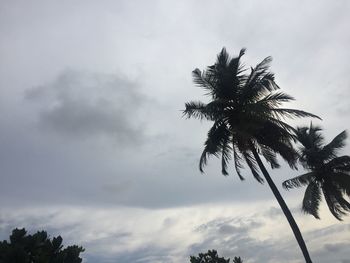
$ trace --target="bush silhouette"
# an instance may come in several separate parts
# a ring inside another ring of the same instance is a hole
[[[198,257],[194,256],[190,256],[190,263],[230,263],[230,259],[226,259],[222,257],[219,257],[217,251],[215,250],[208,250],[208,252],[206,253],[199,253]]]
[[[62,242],[63,240],[61,236],[54,237],[50,239],[46,231],[39,231],[32,235],[28,235],[26,229],[17,229],[17,228],[12,231],[9,242],[6,240],[0,242],[0,263],[81,263],[80,253],[85,250],[80,246],[74,245],[63,248]]]

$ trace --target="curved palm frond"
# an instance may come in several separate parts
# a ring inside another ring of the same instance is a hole
[[[228,175],[227,169],[228,167],[228,163],[231,159],[231,154],[232,150],[229,144],[230,141],[228,140],[230,139],[228,135],[226,138],[223,138],[222,145],[222,151],[221,149],[222,154],[221,158],[222,174],[224,175]]]
[[[244,69],[240,62],[240,58],[244,55],[246,49],[242,49],[239,54],[239,56],[231,59],[228,54],[224,47],[221,52],[218,54],[216,62],[214,65],[210,66],[204,71],[200,71],[199,69],[195,69],[192,73],[194,83],[208,91],[205,95],[211,95],[215,99],[220,99],[235,98],[236,93],[238,88],[242,85],[242,81],[245,80],[245,75],[240,75],[244,70]]]
[[[264,181],[260,174],[258,170],[256,161],[251,154],[252,153],[247,152],[243,152],[242,154],[246,162],[252,173],[254,177],[259,183],[263,183]]]
[[[205,95],[210,95],[214,96],[215,95],[216,85],[216,80],[215,76],[211,74],[207,74],[207,72],[205,71],[201,72],[197,67],[196,69],[192,71],[193,82],[198,86],[203,88],[209,92]]]
[[[204,172],[203,168],[206,164],[209,156],[212,155],[219,157],[219,153],[222,152],[222,157],[227,158],[223,162],[223,171],[227,172],[225,169],[226,165],[225,163],[229,160],[228,157],[231,151],[231,149],[228,143],[230,140],[230,133],[226,126],[225,122],[220,120],[215,122],[211,129],[209,130],[207,138],[204,149],[200,158],[199,167],[202,173]]]
[[[198,101],[199,102],[190,101],[192,102],[185,103],[185,110],[183,110],[183,116],[185,116],[188,118],[192,118],[203,119],[212,120],[213,118],[213,113],[206,110],[206,104],[203,103]]]
[[[338,188],[342,190],[343,194],[348,195],[349,198],[350,196],[350,174],[346,173],[336,172],[338,173],[334,173],[332,176],[333,183],[337,185]]]
[[[323,130],[318,126],[314,126],[313,127],[312,122],[309,127],[298,127],[297,130],[296,134],[299,142],[303,145],[303,149],[311,149],[311,148],[315,149],[315,148],[319,149],[323,146],[324,142],[324,139],[321,133],[319,133]]]
[[[258,64],[257,64],[255,68],[251,68],[251,72],[245,84],[251,88],[246,90],[251,90],[254,86],[254,88],[258,88],[256,85],[259,81],[265,78],[266,81],[270,83],[270,82],[274,82],[274,76],[272,73],[268,72],[269,67],[272,60],[272,57],[268,56],[263,61]],[[260,88],[264,88],[266,87],[262,87]]]
[[[271,92],[280,88],[275,82],[274,74],[267,71],[268,69],[268,63],[271,61],[270,58],[266,58],[263,62],[258,65],[255,69],[252,68],[249,76],[248,76],[242,89],[240,89],[240,98],[242,102],[247,103],[255,102],[262,98],[262,97],[266,96]]]
[[[233,141],[232,146],[234,160],[234,164],[236,172],[239,178],[240,178],[243,182],[244,178],[242,175],[240,170],[243,168],[242,161],[243,161],[241,156],[240,155],[239,150],[237,148],[237,143],[235,143],[235,138],[233,138],[232,141]]]
[[[347,137],[347,135],[346,131],[344,131],[339,134],[328,144],[324,146],[320,152],[320,153],[326,161],[327,160],[336,157],[336,155],[340,149],[342,149],[345,145],[345,141]]]
[[[284,117],[282,118],[287,118],[292,119],[296,117],[299,118],[307,117],[316,118],[321,120],[321,118],[311,113],[300,110],[293,109],[279,108],[271,108],[270,110],[279,118]]]
[[[307,185],[312,181],[315,175],[315,173],[314,172],[310,172],[304,174],[285,181],[282,184],[283,187],[288,190],[294,188],[296,188]]]
[[[326,163],[325,164],[325,169],[327,170],[331,170],[337,172],[350,172],[350,156],[341,156],[339,157],[335,157],[331,160]]]
[[[275,107],[281,105],[282,103],[291,101],[295,100],[294,97],[282,92],[276,92],[274,93],[270,93],[265,96],[259,100],[254,103],[255,104],[262,104],[271,107]]]
[[[269,147],[265,145],[260,145],[260,151],[261,153],[264,157],[266,161],[270,164],[272,169],[277,168],[281,167],[280,166],[277,160],[276,152],[274,151]]]
[[[258,144],[263,147],[268,147],[272,150],[280,155],[289,165],[293,169],[297,169],[296,163],[297,161],[297,153],[294,148],[291,141],[295,140],[292,134],[285,129],[284,129],[272,122],[266,122],[264,126],[261,130],[261,134],[254,135]]]
[[[318,219],[320,218],[318,213],[319,205],[321,201],[321,191],[319,186],[317,182],[315,181],[311,181],[308,185],[305,192],[303,200],[302,210],[306,213],[313,215],[314,217]]]
[[[341,188],[340,190],[337,186],[330,182],[326,183],[325,182],[322,186],[323,193],[327,204],[330,211],[333,215],[336,218],[340,221],[342,221],[342,217],[347,214],[346,213],[350,211],[350,206],[349,202],[344,199],[342,193]]]
[[[228,65],[232,72],[232,75],[237,76],[238,76],[243,72],[245,71],[244,67],[241,65],[240,61],[241,57],[245,54],[246,49],[244,48],[242,48],[239,53],[238,57],[236,57],[230,60],[229,65]]]

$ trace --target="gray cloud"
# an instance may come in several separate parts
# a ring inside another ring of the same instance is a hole
[[[349,243],[342,243],[336,242],[338,243],[325,244],[324,247],[327,252],[337,253],[338,252],[342,250],[348,250],[349,246]]]
[[[142,142],[145,138],[144,118],[142,118],[142,109],[149,107],[150,100],[146,96],[141,93],[137,84],[117,75],[112,75],[71,71],[65,71],[58,76],[56,80],[49,84],[33,88],[26,91],[26,98],[32,102],[38,104],[39,114],[39,124],[42,128],[55,133],[75,139],[85,137],[88,139],[94,136],[106,136],[115,140],[120,144],[130,144]]]
[[[199,231],[203,236],[202,241],[189,247],[189,254],[197,254],[212,249],[218,250],[220,255],[227,257],[241,256],[245,261],[259,263],[263,258],[265,262],[302,262],[302,256],[291,232],[289,238],[285,239],[281,238],[273,239],[263,236],[253,236],[254,231],[266,227],[268,221],[273,221],[272,225],[277,224],[281,220],[277,218],[269,219],[271,214],[264,211],[260,211],[251,217],[219,218],[206,223],[199,226],[195,231]],[[315,262],[320,262],[324,263],[333,262],[347,262],[348,250],[350,244],[348,240],[342,241],[347,236],[349,224],[344,225],[336,225],[323,229],[319,229],[303,233],[312,257]],[[331,243],[327,240],[335,240]],[[276,214],[274,210],[272,214]]]
[[[200,252],[204,252],[210,249],[217,249],[220,255],[233,258],[235,256],[239,256],[248,262],[260,262],[263,257],[265,262],[273,262],[278,254],[278,249],[284,241],[277,245],[275,241],[267,240],[262,241],[257,238],[253,238],[250,233],[264,225],[261,221],[257,221],[251,218],[240,217],[236,218],[230,218],[218,219],[211,221],[204,225],[199,226],[197,230],[203,234],[203,242],[194,244],[189,248],[190,254],[197,254]]]
[[[16,210],[8,209],[1,209],[0,226],[0,239],[8,238],[10,231],[15,227],[26,227],[31,233],[41,229],[47,230],[51,236],[62,235],[66,244],[79,244],[87,249],[83,256],[88,262],[111,262],[126,263],[130,262],[157,263],[167,262],[172,263],[187,262],[190,255],[197,255],[210,249],[217,249],[220,255],[227,257],[241,256],[245,262],[258,263],[263,259],[265,263],[280,262],[302,263],[302,256],[292,234],[286,238],[284,234],[276,233],[272,239],[270,234],[264,236],[267,227],[269,234],[280,222],[280,218],[270,219],[264,215],[265,211],[259,208],[254,215],[246,215],[238,214],[234,209],[230,210],[229,205],[209,216],[212,206],[200,207],[188,207],[187,211],[182,209],[167,209],[165,213],[154,210],[143,210],[120,207],[113,209],[103,210],[94,208],[66,207],[44,209],[34,208],[28,208]],[[313,260],[320,263],[337,262],[346,263],[349,243],[347,236],[349,225],[333,225],[330,230],[325,232],[322,228],[304,233]],[[204,219],[202,224],[197,225],[193,218],[200,215]],[[221,212],[226,210],[226,216],[220,216]],[[188,241],[196,237],[196,242]],[[286,229],[281,231],[290,231],[286,225]]]

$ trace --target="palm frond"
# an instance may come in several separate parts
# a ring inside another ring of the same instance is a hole
[[[324,142],[324,139],[321,133],[322,129],[318,126],[316,126],[312,125],[312,121],[309,127],[297,127],[296,133],[298,141],[300,142],[305,149],[312,149],[316,150],[321,149],[322,146]]]
[[[345,141],[347,137],[347,135],[346,131],[344,131],[339,134],[328,144],[324,146],[320,152],[325,159],[326,160],[332,158],[334,158],[340,149],[342,149],[345,145]]]
[[[290,140],[294,140],[296,131],[295,128],[288,124],[284,121],[279,118],[276,118],[274,114],[271,111],[269,106],[262,104],[254,103],[252,104],[247,104],[244,108],[245,112],[241,113],[241,119],[246,121],[247,125],[252,125],[253,123],[260,124],[257,126],[255,125],[257,133],[263,133],[265,132],[258,130],[262,127],[266,128],[267,127],[273,131],[276,127],[280,131],[284,131],[285,133],[290,135],[289,138]],[[274,126],[272,127],[269,126]]]
[[[309,113],[305,111],[293,109],[279,108],[271,108],[270,110],[275,114],[277,118],[290,118],[292,119],[297,117],[298,118],[308,117],[320,119],[321,121],[321,118],[316,115]]]
[[[298,155],[291,142],[294,140],[293,134],[289,133],[288,130],[282,128],[272,122],[266,122],[264,127],[259,130],[258,134],[254,134],[256,141],[260,146],[264,146],[268,147],[272,150],[280,155],[289,165],[293,169],[297,169],[296,163]]]
[[[337,186],[330,182],[322,184],[322,188],[326,202],[330,211],[333,215],[336,218],[340,221],[342,221],[342,217],[348,212],[350,211],[350,206],[349,202],[344,199],[342,195],[341,188],[340,190]]]
[[[252,87],[253,87],[257,80],[262,79],[266,74],[270,64],[272,60],[272,57],[268,56],[270,57],[267,57],[254,68],[251,68],[251,72],[247,80],[247,81],[246,85]],[[273,74],[269,73],[271,74],[267,74],[267,79],[274,81]]]
[[[203,167],[207,164],[207,160],[210,155],[215,155],[213,156],[219,157],[219,154],[223,149],[225,146],[225,151],[229,151],[229,148],[227,148],[227,142],[229,141],[230,135],[230,134],[225,123],[224,122],[220,120],[215,122],[212,127],[209,131],[207,136],[207,140],[205,141],[205,145],[204,149],[200,158],[199,167],[199,168],[202,173],[204,172]]]
[[[270,148],[264,145],[259,145],[260,147],[260,151],[261,153],[264,157],[266,161],[270,164],[272,169],[279,168],[280,166],[277,160],[276,153]]]
[[[227,52],[225,47],[224,46],[219,54],[218,53],[216,64],[217,64],[223,67],[227,67],[228,64],[230,59],[229,54]]]
[[[312,172],[309,172],[293,178],[287,180],[282,183],[283,188],[287,189],[288,190],[294,188],[298,188],[302,186],[308,185],[311,181],[312,183],[314,176],[315,178],[316,173]]]
[[[276,84],[274,74],[270,72],[267,72],[261,79],[260,84],[258,85],[260,85],[266,89],[266,90],[271,91],[276,90],[281,88]]]
[[[231,152],[232,150],[229,144],[229,136],[226,137],[222,139],[222,143],[221,150],[222,154],[221,158],[222,172],[223,175],[228,175],[227,169],[229,160],[231,160]]]
[[[243,67],[239,64],[240,57],[244,54],[244,50],[241,50],[239,57],[231,59],[230,58],[225,48],[223,48],[221,52],[218,54],[216,62],[214,65],[208,67],[205,71],[201,72],[199,69],[195,69],[192,73],[195,84],[207,90],[209,92],[205,95],[211,95],[213,99],[233,99],[235,96],[238,88],[242,86],[241,82],[246,79],[244,76],[240,76],[240,73],[244,71]]]
[[[282,103],[290,101],[295,99],[293,97],[285,93],[281,92],[276,92],[274,93],[270,93],[268,94],[264,97],[259,100],[260,101],[255,102],[255,104],[262,104],[266,105],[270,107],[274,107],[282,104]]]
[[[247,152],[243,152],[242,154],[246,162],[252,173],[254,177],[259,183],[263,183],[264,181],[260,174],[259,173],[256,162],[251,153]]]
[[[192,71],[193,82],[198,86],[203,88],[209,92],[205,95],[214,95],[217,88],[217,81],[214,75],[212,74],[207,74],[207,72],[205,71],[201,72],[197,67],[196,69]]]
[[[212,120],[213,118],[212,113],[207,111],[206,106],[207,105],[199,101],[190,101],[192,102],[185,103],[185,109],[183,112],[183,116],[189,118],[191,118],[204,119]]]
[[[335,184],[341,189],[344,194],[348,195],[349,198],[350,196],[350,174],[346,173],[337,172],[332,174],[332,179],[334,183]]]
[[[341,156],[339,157],[335,157],[326,163],[325,166],[327,170],[330,170],[338,172],[350,172],[350,156]]]
[[[319,213],[318,215],[319,206],[321,199],[321,193],[320,188],[317,182],[315,181],[311,181],[308,185],[305,192],[303,200],[302,209],[304,212],[312,215],[316,218],[319,219]]]
[[[238,176],[243,182],[244,178],[243,176],[242,176],[240,171],[243,167],[242,162],[242,158],[239,153],[239,151],[235,148],[237,148],[235,144],[234,142],[232,147],[233,151],[234,163],[235,169]]]
[[[267,120],[268,122],[273,124],[277,126],[286,133],[290,134],[289,135],[288,137],[290,141],[295,141],[296,136],[295,135],[295,128],[283,121],[282,120],[271,117],[268,117]]]
[[[229,63],[229,67],[231,70],[233,75],[237,76],[241,73],[243,72],[243,68],[240,63],[241,56],[242,57],[245,53],[246,49],[244,48],[243,47],[240,51],[239,56],[231,59]]]
[[[269,63],[272,61],[272,57],[267,57],[260,63],[254,68],[251,68],[251,72],[246,78],[245,84],[240,91],[240,101],[245,102],[255,102],[259,100],[263,96],[268,94],[266,94],[273,90],[279,89],[278,85],[274,82],[274,74],[268,71],[269,67]]]

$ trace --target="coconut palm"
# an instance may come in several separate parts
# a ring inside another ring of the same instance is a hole
[[[209,156],[221,157],[222,174],[228,175],[228,162],[233,158],[235,169],[240,179],[244,179],[241,173],[243,166],[243,161],[247,164],[256,180],[262,184],[264,180],[258,169],[259,168],[271,189],[286,217],[298,242],[306,261],[311,262],[306,246],[296,222],[261,160],[260,155],[274,168],[278,168],[279,164],[276,158],[277,154],[287,161],[291,168],[296,168],[297,153],[294,149],[292,144],[294,137],[294,129],[284,121],[284,118],[303,117],[318,117],[304,111],[279,107],[282,103],[294,100],[292,97],[280,91],[274,80],[274,75],[269,70],[270,57],[266,58],[248,73],[239,62],[246,49],[242,49],[237,57],[230,58],[224,47],[217,57],[216,63],[202,72],[198,69],[193,70],[194,83],[206,90],[211,99],[209,103],[194,101],[185,104],[184,116],[212,121],[213,125],[209,131],[199,163],[199,168],[202,173]]]
[[[329,209],[333,216],[339,220],[348,212],[350,212],[350,204],[343,196],[350,196],[350,156],[337,156],[339,150],[345,146],[345,140],[347,136],[345,130],[339,134],[329,143],[325,145],[324,138],[321,133],[322,129],[320,127],[311,125],[307,127],[298,128],[296,133],[298,140],[302,145],[299,152],[299,158],[300,162],[308,171],[307,173],[285,181],[282,187],[289,189],[307,185],[302,206],[303,211],[314,216],[315,218],[319,219],[319,206],[322,199],[322,192]]]

